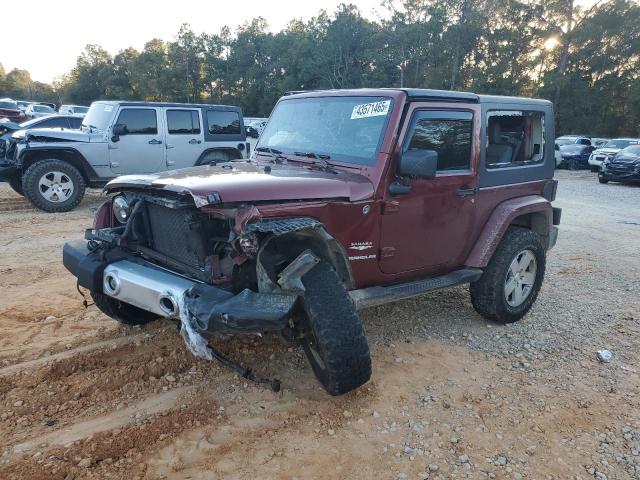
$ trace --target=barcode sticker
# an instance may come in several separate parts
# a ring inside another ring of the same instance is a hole
[[[383,116],[388,113],[391,102],[391,100],[382,101],[371,103],[362,104],[354,106],[351,116],[351,119],[358,119],[371,117],[376,116]]]

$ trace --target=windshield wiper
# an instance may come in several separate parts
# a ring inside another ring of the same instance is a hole
[[[273,159],[275,163],[282,163],[283,160],[289,160],[283,154],[283,152],[277,149],[270,147],[258,147],[254,150],[261,154],[269,157]]]
[[[294,152],[295,155],[314,159],[319,161],[313,163],[319,163],[325,171],[335,173],[335,171],[332,167],[327,160],[331,159],[330,155],[324,154],[319,154],[312,152]]]

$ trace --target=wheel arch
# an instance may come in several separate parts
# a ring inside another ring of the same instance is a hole
[[[465,262],[465,266],[482,268],[487,266],[492,256],[507,230],[511,226],[517,226],[530,229],[539,235],[546,250],[551,247],[551,233],[553,222],[553,210],[550,202],[542,197],[532,195],[508,200],[501,203],[496,207],[490,216]]]
[[[25,150],[21,158],[22,168],[23,173],[32,165],[38,161],[49,159],[55,159],[67,162],[77,168],[83,177],[85,183],[90,184],[91,180],[97,178],[96,172],[89,164],[83,155],[73,148],[65,147],[63,148],[32,148]]]
[[[232,147],[213,147],[207,149],[202,152],[195,164],[197,166],[209,163],[210,159],[208,162],[206,157],[212,156],[216,154],[220,154],[228,160],[235,160],[243,158],[242,153],[238,148]]]
[[[333,267],[348,291],[354,287],[353,275],[346,251],[340,242],[330,235],[321,223],[311,219],[284,219],[271,222],[266,221],[248,225],[247,228],[254,233],[260,232],[263,236],[258,257],[258,263],[265,273],[273,280],[280,269],[306,250],[310,250],[321,260],[325,261]],[[252,229],[252,225],[261,225]]]

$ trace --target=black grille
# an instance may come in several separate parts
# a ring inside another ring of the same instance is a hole
[[[3,140],[0,140],[0,159],[4,158],[6,153],[6,146],[7,142]]]
[[[8,160],[14,160],[17,158],[15,158],[17,151],[17,144],[14,140],[10,140],[6,143],[5,158]]]
[[[175,209],[147,202],[147,210],[149,217],[149,223],[151,231],[151,248],[155,251],[194,268],[203,269],[205,265],[205,247],[202,223],[195,210],[183,208]]]

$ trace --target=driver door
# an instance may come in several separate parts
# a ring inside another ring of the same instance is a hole
[[[411,179],[408,193],[393,195],[386,189],[384,203],[384,213],[381,217],[381,236],[380,269],[387,274],[397,274],[414,271],[430,275],[445,273],[462,265],[471,247],[471,234],[474,227],[476,212],[475,197],[477,190],[477,174],[479,158],[480,111],[478,105],[446,104],[413,104],[407,116],[409,120],[403,130],[389,182],[398,180],[395,173],[402,153],[412,149],[436,150],[438,157],[437,177],[430,179]]]
[[[126,133],[117,137],[111,136],[109,140],[109,157],[110,167],[113,173],[120,174],[152,173],[166,169],[165,157],[164,138],[162,134],[160,108],[155,107],[124,107],[119,111],[118,116],[114,125],[120,124],[124,126]]]

